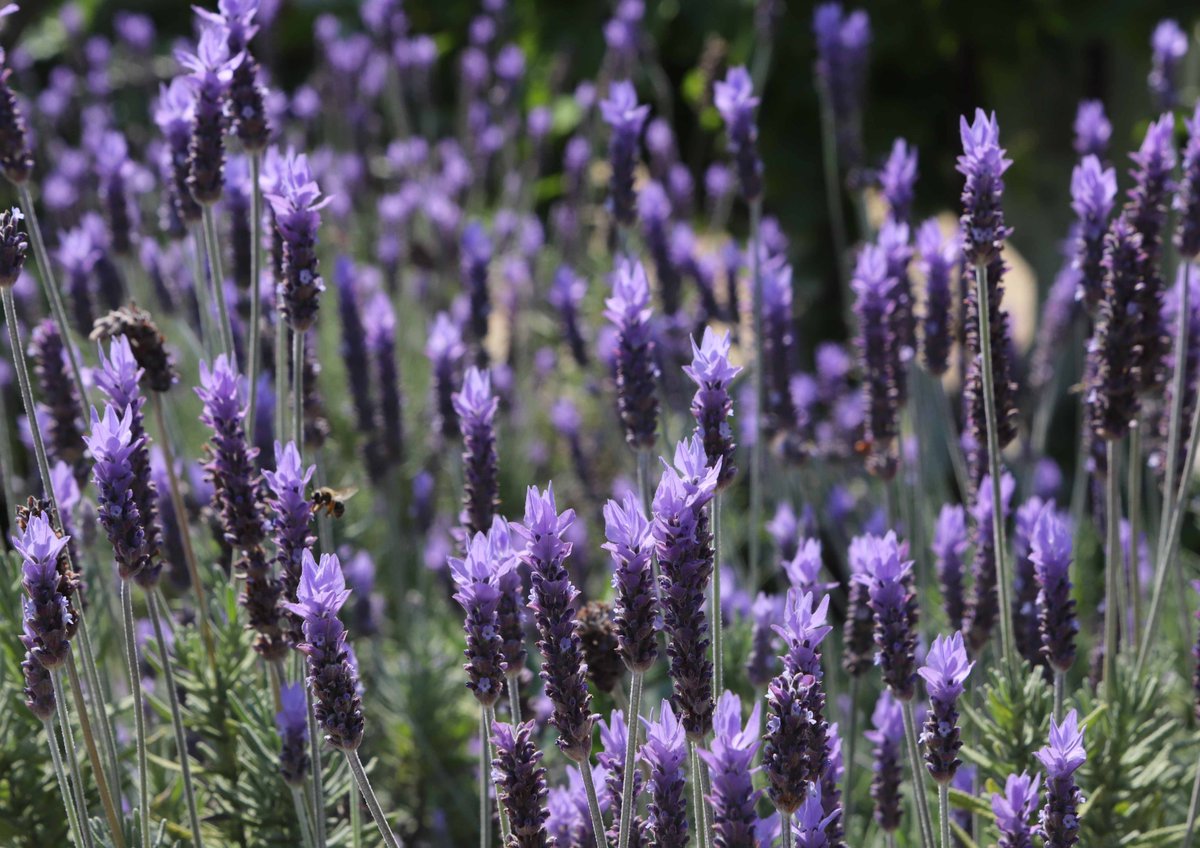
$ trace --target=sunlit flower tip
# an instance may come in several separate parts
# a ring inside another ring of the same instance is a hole
[[[1041,775],[1030,775],[1024,772],[1020,774],[1011,774],[1006,778],[1004,793],[993,793],[991,797],[991,805],[1001,837],[1000,845],[1004,848],[1031,848],[1030,819],[1039,804]]]
[[[339,558],[332,554],[322,554],[317,561],[309,549],[303,552],[303,564],[300,581],[297,591],[297,602],[283,605],[290,611],[307,620],[333,617],[342,607],[351,594],[346,585]]]
[[[934,641],[927,655],[925,664],[917,673],[925,680],[932,700],[948,703],[952,703],[962,694],[965,681],[975,663],[968,660],[961,632],[956,632],[949,637],[939,635]]]
[[[820,539],[802,539],[796,546],[795,554],[789,559],[783,559],[782,566],[792,588],[814,592],[824,592],[833,584],[818,583],[819,573],[823,565],[822,545]]]
[[[1045,769],[1049,780],[1054,780],[1069,777],[1086,761],[1086,751],[1084,747],[1083,731],[1079,726],[1078,716],[1076,710],[1071,710],[1060,723],[1051,719],[1048,745],[1034,753]]]
[[[906,222],[909,218],[917,174],[918,153],[915,147],[910,147],[905,139],[897,138],[894,142],[890,153],[878,175],[881,191],[888,204],[891,219],[898,222]]]
[[[743,369],[730,363],[729,358],[731,343],[729,333],[719,334],[711,327],[706,327],[700,345],[697,345],[694,337],[690,338],[693,354],[693,359],[690,365],[683,366],[684,371],[697,385],[723,385],[727,387]]]
[[[1112,133],[1112,126],[1106,116],[1102,100],[1084,100],[1079,103],[1073,126],[1075,152],[1081,156],[1093,155],[1102,158],[1107,152]]]
[[[819,654],[816,649],[833,628],[827,624],[830,597],[824,594],[817,604],[812,592],[793,588],[788,590],[783,624],[775,626],[775,630],[789,645],[789,660],[797,666],[794,670],[820,678]]]

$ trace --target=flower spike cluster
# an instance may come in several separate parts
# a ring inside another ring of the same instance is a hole
[[[177,60],[189,73],[188,82],[195,97],[188,154],[189,171],[187,184],[194,201],[205,206],[219,201],[223,190],[225,154],[223,139],[226,119],[225,105],[234,71],[243,59],[243,53],[231,54],[225,35],[219,27],[208,25],[203,30],[194,53],[181,50],[176,53]]]
[[[1064,517],[1060,516],[1054,504],[1049,502],[1043,507],[1036,520],[1030,542],[1029,557],[1035,567],[1035,578],[1038,586],[1037,609],[1042,653],[1051,667],[1057,671],[1067,672],[1075,661],[1075,636],[1078,629],[1069,570],[1072,558],[1072,534]]]
[[[274,191],[264,193],[274,214],[276,228],[282,241],[282,274],[276,287],[284,319],[295,332],[305,332],[315,323],[319,305],[319,296],[326,288],[319,271],[316,249],[321,210],[333,199],[323,195],[311,172],[307,157],[290,150],[279,161],[278,182]]]
[[[514,564],[510,558],[497,557],[489,534],[477,533],[469,540],[465,558],[449,558],[449,565],[457,590],[454,596],[466,613],[465,629],[467,636],[466,656],[468,661],[464,667],[469,677],[468,686],[481,706],[491,707],[498,701],[503,691],[506,668],[502,653],[503,640],[500,634],[497,611],[501,595],[498,585],[501,569],[510,569]]]
[[[877,647],[876,663],[881,667],[884,681],[898,700],[911,701],[915,694],[916,666],[915,656],[917,613],[916,599],[911,587],[912,561],[904,559],[905,553],[893,532],[889,531],[885,537],[867,536],[858,540],[864,560],[863,570],[853,575],[854,580],[867,586],[869,591],[869,601],[875,624],[874,640]]]
[[[497,787],[497,795],[507,814],[512,830],[511,845],[527,848],[554,848],[556,843],[546,830],[546,823],[548,818],[547,801],[546,769],[540,765],[542,754],[532,742],[535,727],[533,721],[515,725],[494,722],[492,726],[492,743],[495,753],[492,763],[492,777]]]
[[[709,769],[712,789],[708,799],[712,806],[714,846],[753,845],[758,816],[755,807],[762,790],[754,790],[752,764],[759,746],[761,704],[756,702],[748,718],[742,723],[742,703],[736,694],[726,690],[718,701],[714,717],[714,737],[707,750],[698,751]]]
[[[950,637],[938,636],[929,651],[925,664],[918,672],[925,681],[930,700],[931,708],[926,720],[921,740],[925,746],[924,755],[930,775],[940,784],[950,784],[962,762],[956,756],[962,745],[956,704],[963,691],[963,685],[974,664],[968,660],[961,632],[956,632]]]
[[[1045,771],[1046,804],[1042,809],[1038,831],[1046,848],[1070,848],[1078,842],[1079,818],[1078,808],[1084,798],[1074,780],[1074,774],[1086,760],[1086,753],[1076,711],[1072,709],[1060,723],[1051,720],[1048,745],[1035,753]]]
[[[636,450],[653,448],[656,440],[659,411],[657,393],[658,368],[655,362],[655,346],[651,330],[650,290],[644,269],[640,263],[620,260],[613,278],[613,294],[606,301],[605,316],[614,324],[617,334],[616,375],[619,409],[627,443]]]
[[[606,543],[602,547],[610,553],[613,561],[614,617],[620,654],[630,672],[644,672],[652,666],[658,651],[657,633],[660,615],[651,562],[654,551],[651,528],[636,494],[628,491],[620,503],[610,499],[604,507]]]
[[[733,463],[735,445],[732,430],[727,420],[732,412],[732,400],[728,392],[732,381],[742,370],[740,366],[734,366],[729,363],[730,342],[729,333],[720,336],[710,327],[706,327],[701,344],[697,346],[695,340],[691,340],[693,355],[692,363],[682,368],[698,387],[690,407],[696,420],[696,431],[703,439],[709,466],[721,465],[721,472],[718,482],[718,490],[726,488],[732,483],[737,470]]]
[[[30,518],[21,534],[12,538],[13,546],[22,557],[21,580],[27,596],[23,601],[24,631],[21,640],[32,659],[47,671],[53,671],[67,662],[70,651],[69,637],[75,624],[70,604],[62,589],[58,563],[59,557],[70,539],[55,532],[47,515],[44,513]],[[27,680],[32,682],[31,689],[38,689],[36,675],[27,673]],[[31,697],[32,710],[44,697]]]
[[[464,482],[461,519],[468,535],[485,531],[492,525],[492,519],[499,502],[499,468],[496,444],[495,416],[500,400],[493,394],[490,372],[473,367],[466,371],[461,390],[453,395],[452,400],[463,437],[463,468]]]
[[[755,113],[760,101],[754,94],[751,76],[744,66],[730,68],[725,79],[714,84],[713,101],[727,128],[728,145],[735,161],[744,201],[751,203],[760,198],[762,191],[762,162],[757,150],[757,127],[755,121]]]
[[[1039,796],[1040,775],[1031,776],[1026,773],[1008,775],[1006,780],[1004,793],[994,793],[991,798],[991,805],[1001,837],[997,848],[1033,848],[1032,833],[1029,820],[1038,806]]]

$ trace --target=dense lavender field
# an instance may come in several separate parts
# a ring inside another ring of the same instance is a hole
[[[1071,151],[1010,143],[1005,114],[982,101],[930,162],[901,136],[879,148],[870,73],[876,18],[836,3],[816,7],[810,29],[788,33],[778,0],[738,5],[739,33],[704,55],[682,81],[662,62],[647,16],[667,16],[666,4],[621,0],[581,55],[539,55],[519,17],[536,8],[484,0],[462,32],[420,32],[413,0],[364,0],[339,16],[281,0],[221,0],[172,31],[134,10],[92,19],[95,3],[0,8],[0,471],[5,575],[0,582],[0,846],[508,846],[590,848],[1151,848],[1190,845],[1200,803],[1200,595],[1192,487],[1200,421],[1200,108],[1194,32],[1168,18],[1141,36],[1139,113],[1116,130],[1101,100],[1080,100]],[[820,139],[824,184],[782,181],[794,163],[762,158],[769,95],[789,86],[814,90],[820,121],[790,129]],[[1006,215],[1006,182],[1047,162],[1070,161],[1055,185],[1063,232]],[[823,211],[810,231],[789,227],[774,205],[794,191]],[[815,57],[809,78],[773,80],[795,38]],[[1021,253],[1058,255],[1060,269],[1041,281]],[[312,18],[311,60],[294,61],[295,28]],[[920,188],[922,168],[955,191]]]

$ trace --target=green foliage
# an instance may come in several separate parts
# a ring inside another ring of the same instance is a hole
[[[1023,662],[1016,681],[1001,670],[998,663],[993,663],[987,674],[987,682],[979,688],[978,699],[967,699],[962,702],[964,747],[962,751],[962,759],[977,766],[980,783],[990,780],[1002,787],[1008,774],[1040,768],[1033,753],[1045,745],[1053,706],[1052,688],[1039,669],[1033,670]]]

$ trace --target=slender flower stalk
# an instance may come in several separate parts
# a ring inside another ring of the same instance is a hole
[[[1001,203],[1004,187],[1002,176],[1011,164],[999,142],[999,128],[994,115],[990,117],[977,108],[973,124],[964,117],[959,121],[964,151],[956,167],[965,176],[961,225],[964,236],[964,262],[975,271],[974,298],[968,298],[968,346],[970,350],[968,381],[968,403],[977,442],[986,445],[987,458],[986,469],[991,475],[992,504],[1002,503],[1000,450],[1015,436],[1015,385],[1010,378],[1011,365],[1007,345],[1008,317],[1001,309],[1003,265],[1000,252],[1011,231],[1005,224]],[[1006,669],[1015,670],[1015,651],[1009,594],[1011,583],[1002,510],[993,510],[992,515],[1000,614],[1001,660]],[[983,463],[976,461],[973,480],[983,477]],[[986,426],[977,426],[981,416]],[[982,405],[975,399],[982,394]]]

